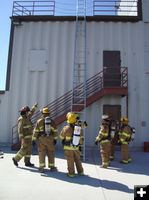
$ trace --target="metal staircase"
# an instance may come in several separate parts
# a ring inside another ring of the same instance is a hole
[[[77,1],[76,18],[76,23],[75,42],[74,57],[73,76],[73,81],[72,98],[71,111],[72,111],[79,114],[81,122],[82,121],[86,121],[86,114],[85,110],[86,106],[86,0],[79,0]],[[85,160],[85,129],[83,130],[84,138],[84,144],[82,148],[82,156]],[[77,87],[81,84],[83,84],[82,87]]]
[[[86,84],[86,98],[87,96],[86,103],[86,107],[90,106],[92,104],[100,99],[106,95],[113,95],[127,96],[128,94],[128,72],[126,67],[121,67],[121,82],[119,87],[105,87],[103,83],[104,81],[104,71],[101,71],[96,74],[88,79],[85,84]],[[71,110],[72,102],[72,95],[73,91],[71,90],[66,93],[55,100],[46,105],[45,106],[49,108],[51,115],[50,115],[53,119],[55,122],[57,126],[66,120],[66,113],[70,111]],[[14,125],[12,128],[12,136],[11,149],[13,150],[17,150],[19,145],[18,139],[17,126],[18,125]],[[37,111],[32,118],[33,125],[41,116],[41,112]],[[78,90],[82,91],[81,95],[83,92],[82,88],[84,88],[84,84],[83,83],[77,86]],[[80,106],[75,108],[79,113],[83,109],[84,108]],[[118,81],[114,79],[113,81]],[[76,102],[79,102],[79,98],[78,101]]]

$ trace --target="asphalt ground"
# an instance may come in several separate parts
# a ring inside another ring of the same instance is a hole
[[[13,165],[12,158],[16,153],[15,151],[11,151],[10,148],[5,146],[0,148],[4,153],[3,157],[4,158],[0,157],[0,200],[134,200],[134,186],[139,185],[149,185],[149,152],[143,152],[143,150],[131,150],[132,163],[126,164],[122,164],[119,162],[121,158],[119,149],[116,152],[116,157],[114,161],[112,161],[110,166],[106,169],[100,167],[101,162],[99,153],[96,147],[94,148],[88,148],[87,153],[86,151],[85,161],[82,161],[83,166],[85,175],[83,176],[76,175],[74,178],[67,177],[67,166],[63,151],[62,149],[56,149],[56,157],[55,161],[58,171],[52,173],[47,167],[44,173],[39,173],[38,168],[38,155],[35,149],[30,161],[36,165],[31,168],[24,165],[23,158],[19,163],[19,168]]]

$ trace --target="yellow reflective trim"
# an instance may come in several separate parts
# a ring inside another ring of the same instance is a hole
[[[49,162],[48,167],[54,167],[55,166],[54,163],[50,163]]]
[[[40,132],[38,128],[35,128],[34,131],[36,132]]]
[[[109,162],[103,162],[103,165],[109,165]]]
[[[107,140],[102,140],[100,143],[100,144],[109,143],[111,141]]]
[[[122,132],[121,135],[123,136],[130,137],[130,134],[126,133],[127,132]]]
[[[71,146],[64,146],[64,150],[79,150],[79,147]]]
[[[96,138],[96,140],[97,142],[100,138],[98,135]]]
[[[122,132],[118,132],[119,137],[120,136]]]
[[[72,137],[68,136],[66,136],[66,140],[71,140]]]
[[[67,176],[73,178],[71,177],[75,177],[75,174],[69,174],[68,172]]]
[[[33,126],[29,125],[27,125],[22,127],[25,129],[30,128]]]
[[[57,129],[55,129],[52,127],[51,126],[51,131],[56,132],[57,132]]]
[[[128,164],[128,160],[122,160],[122,162]]]
[[[102,132],[100,133],[104,136],[108,136],[108,133],[106,132]]]
[[[30,155],[25,155],[25,157],[30,158],[32,156]]]
[[[32,138],[33,142],[34,141],[37,139],[34,135]]]
[[[43,129],[39,129],[39,132],[43,132],[45,130]]]
[[[26,136],[24,136],[25,139],[32,138],[32,136],[30,135]]]
[[[124,141],[123,140],[122,144],[128,144],[128,142]]]
[[[40,162],[39,167],[45,167],[45,163],[41,163]]]
[[[42,127],[39,127],[39,131],[44,131],[44,126],[40,126]]]
[[[129,157],[128,162],[131,162],[133,160],[130,158]]]
[[[21,158],[23,157],[22,154],[18,153],[17,153],[16,157],[17,156]]]
[[[61,136],[59,136],[62,141],[64,139],[64,137],[60,135]]]

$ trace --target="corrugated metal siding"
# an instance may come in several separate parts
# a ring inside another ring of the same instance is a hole
[[[72,89],[72,75],[74,52],[75,22],[58,22],[23,22],[21,26],[15,27],[14,39],[12,57],[10,84],[10,91],[6,94],[0,96],[1,100],[0,106],[2,111],[0,114],[1,118],[0,124],[1,130],[0,141],[7,142],[11,140],[11,128],[16,123],[18,115],[18,111],[20,107],[26,104],[30,106],[37,101],[40,108],[44,106]],[[129,111],[130,123],[137,128],[137,140],[133,143],[136,145],[141,145],[145,138],[149,140],[148,134],[149,126],[147,121],[149,117],[148,114],[144,114],[146,110],[145,106],[148,95],[145,93],[144,86],[146,80],[144,70],[144,26],[143,22],[134,23],[108,22],[87,22],[87,79],[103,69],[103,50],[119,50],[121,53],[121,65],[128,67],[129,77]],[[86,131],[86,141],[88,145],[92,145],[99,128],[99,123],[103,110],[102,111],[103,104],[122,104],[122,114],[125,114],[126,107],[124,99],[112,97],[106,97],[87,108],[87,120],[89,125]],[[29,67],[30,60],[29,60],[31,51],[43,51],[45,54],[45,62],[42,64],[46,67],[42,71],[38,70],[32,71]],[[146,127],[141,127],[142,121],[146,121]],[[3,118],[3,113],[5,113]]]

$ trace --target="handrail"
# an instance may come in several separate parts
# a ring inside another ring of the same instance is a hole
[[[92,5],[91,4],[86,7],[87,11],[86,12],[86,16],[108,16],[113,17],[117,16],[121,17],[121,19],[126,17],[126,16],[130,17],[130,16],[137,19],[142,19],[142,0],[93,0]],[[41,15],[60,16],[61,13],[64,16],[76,16],[76,6],[74,1],[73,4],[71,4],[61,5],[61,3],[56,1],[44,0],[46,1],[14,1],[13,6],[12,12],[12,16],[28,16]]]
[[[52,1],[48,0],[50,1],[46,0],[48,1],[14,1],[13,3],[12,16],[21,16],[38,15],[50,15],[54,16],[55,14],[55,1]]]
[[[108,0],[94,0],[93,3],[93,15],[103,15],[120,16],[138,16],[139,14],[139,0],[112,0],[114,1]]]
[[[71,90],[66,93],[50,103],[45,106],[48,107],[50,111],[50,115],[55,121],[59,116],[64,115],[69,111],[71,110],[72,92],[72,90]],[[100,91],[104,88],[104,76],[105,70],[103,70],[91,77],[86,81],[86,92],[87,98],[88,98]],[[116,83],[119,79],[120,81],[120,86],[118,87],[126,88],[128,85],[128,71],[126,67],[121,67],[119,72],[113,72],[114,75],[120,74],[120,80],[118,75],[118,79],[111,79],[111,76],[109,80]],[[12,127],[12,144],[18,140],[17,127],[17,125],[16,125]],[[33,125],[41,115],[41,112],[38,110],[34,115],[32,118],[32,119]],[[84,85],[82,84],[81,84],[77,86],[79,89],[79,97],[81,93],[83,95],[84,90],[83,89]],[[81,104],[82,103],[80,99],[78,98],[76,98],[76,104],[80,104],[80,108],[78,107],[79,111],[80,110],[82,109]],[[106,81],[109,81],[107,77]],[[109,71],[105,72],[108,73],[108,72]]]

